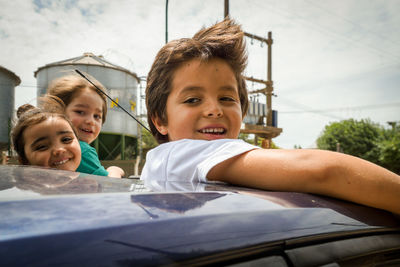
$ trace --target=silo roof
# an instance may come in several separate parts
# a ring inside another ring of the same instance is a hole
[[[13,72],[5,68],[0,65],[0,71],[3,72],[4,72],[13,78],[16,82],[16,86],[18,86],[21,82],[20,78]]]
[[[133,76],[139,81],[137,74],[119,66],[109,62],[104,59],[103,56],[96,56],[92,53],[88,52],[86,53],[85,53],[81,56],[68,59],[48,64],[44,66],[37,68],[39,69],[34,72],[34,77],[36,77],[38,72],[42,69],[54,66],[65,65],[83,65],[100,66],[108,68],[110,68],[122,71],[127,73]]]

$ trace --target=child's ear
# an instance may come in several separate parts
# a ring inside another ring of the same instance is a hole
[[[168,129],[166,124],[165,126],[165,122],[164,124],[161,119],[157,116],[153,117],[152,116],[152,121],[156,128],[157,128],[158,132],[162,134],[163,135],[167,135],[168,133]]]

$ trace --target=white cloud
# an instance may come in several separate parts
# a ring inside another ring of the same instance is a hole
[[[400,52],[400,35],[398,31],[400,7],[397,0],[373,1],[355,0],[342,1],[330,0],[320,1],[312,0],[270,1],[256,0],[230,0],[230,15],[243,25],[243,30],[266,38],[268,30],[273,32],[273,80],[277,98],[273,98],[273,108],[282,111],[278,116],[279,124],[285,132],[275,140],[278,145],[289,148],[296,144],[306,147],[311,145],[327,123],[340,118],[354,117],[359,118],[368,117],[383,124],[388,120],[399,120],[400,107],[352,109],[347,107],[400,102]],[[21,76],[21,86],[16,88],[16,104],[20,105],[34,99],[36,95],[34,71],[46,64],[82,55],[86,51],[97,55],[102,54],[110,61],[136,72],[140,76],[146,75],[157,52],[165,42],[165,1],[156,0],[112,1],[101,0],[69,1],[20,0],[10,1],[1,0],[0,19],[0,64]],[[200,1],[169,0],[169,40],[191,36],[201,27],[210,25],[223,17],[223,1],[208,0]],[[266,80],[266,48],[255,42],[253,46],[247,39],[249,51],[249,66],[245,74]],[[282,113],[284,111],[337,108],[344,107],[343,111],[329,112],[328,116],[317,113]]]

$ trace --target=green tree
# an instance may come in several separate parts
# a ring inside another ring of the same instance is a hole
[[[246,142],[254,145],[254,135],[246,134],[248,133],[240,133],[238,137],[240,139],[241,139]],[[257,140],[257,142],[256,146],[257,146],[261,147],[262,145],[263,138],[259,137]],[[278,147],[272,140],[271,145],[271,149],[280,149],[280,147]]]
[[[157,146],[158,146],[158,144],[156,140],[150,132],[143,128],[142,129],[142,141],[143,149],[147,149],[148,150],[153,148]]]
[[[278,146],[277,146],[272,140],[271,145],[271,149],[282,149]]]
[[[384,130],[381,139],[378,144],[379,154],[379,159],[380,165],[391,170],[396,173],[400,174],[400,125],[395,124],[392,129],[388,129]]]
[[[362,120],[358,121],[353,119],[349,119],[338,122],[333,122],[326,126],[322,134],[317,140],[317,147],[321,149],[336,151],[339,143],[342,152],[348,154],[356,156],[370,161],[375,163],[379,163],[379,149],[377,145],[381,138],[382,133],[382,129],[379,125],[368,120]]]
[[[249,134],[245,133],[239,133],[238,139],[241,139],[246,142],[250,144],[254,144],[254,138],[249,137]]]
[[[357,121],[353,119],[349,119],[327,125],[317,141],[318,148],[327,150],[336,151],[338,143],[340,146],[341,152],[362,158],[375,163],[397,173],[400,173],[400,125],[393,124],[392,129],[385,129],[377,123],[374,123],[369,120],[363,120]]]

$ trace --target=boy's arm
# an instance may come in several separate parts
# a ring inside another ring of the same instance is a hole
[[[400,214],[400,176],[374,164],[359,158],[340,153],[320,150],[274,150],[256,149],[227,160],[217,165],[211,169],[207,176],[208,180],[217,180],[243,186],[280,191],[291,191],[313,193],[335,197],[386,210]]]
[[[125,173],[123,169],[119,167],[115,166],[111,166],[107,168],[108,173],[108,177],[121,178],[125,175]]]

